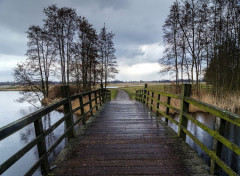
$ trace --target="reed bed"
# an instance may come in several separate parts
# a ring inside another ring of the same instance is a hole
[[[224,109],[233,113],[239,112],[240,108],[240,92],[224,92],[220,94],[222,95],[215,95],[210,92],[204,91],[200,91],[200,93],[196,94],[194,93],[191,97],[200,101],[210,104],[219,108]],[[125,87],[121,89],[123,89],[127,91],[132,99],[135,99],[135,96],[136,90],[142,89],[144,87]],[[171,98],[171,100],[170,105],[175,107],[179,109],[180,107],[180,100],[175,99]],[[154,90],[163,91],[164,91],[163,85],[151,85],[153,86],[149,86],[147,87]],[[189,110],[191,113],[198,112],[204,112],[204,111],[192,105],[190,105]],[[161,96],[160,101],[165,102],[167,102],[167,97],[163,96]],[[162,105],[160,105],[160,110],[164,112],[166,111],[166,107]],[[170,114],[174,114],[177,113],[170,109]],[[155,101],[153,104],[155,107],[157,104]],[[157,99],[157,95],[154,95],[154,98]],[[150,100],[149,103],[151,102]]]

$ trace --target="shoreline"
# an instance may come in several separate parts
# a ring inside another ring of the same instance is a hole
[[[28,90],[20,89],[0,89],[0,91],[3,91],[1,92],[6,91],[26,91]]]

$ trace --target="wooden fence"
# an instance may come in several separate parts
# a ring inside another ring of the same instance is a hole
[[[221,167],[228,175],[237,175],[237,173],[230,168],[227,164],[222,161],[221,156],[222,148],[224,144],[228,148],[235,153],[240,156],[240,147],[230,141],[224,137],[225,127],[226,121],[235,125],[240,126],[240,116],[219,108],[213,106],[197,100],[190,97],[191,91],[191,84],[186,84],[182,85],[182,91],[180,95],[171,93],[161,92],[147,88],[147,84],[146,83],[144,89],[138,90],[136,92],[136,100],[141,102],[149,107],[153,110],[158,114],[160,114],[166,118],[166,121],[170,120],[170,121],[178,126],[178,136],[182,138],[186,142],[186,134],[197,144],[210,156],[211,160],[210,169],[210,173],[213,174]],[[193,117],[189,112],[189,106],[190,104],[200,109],[210,113],[216,116],[216,120],[215,129],[210,128]],[[187,129],[188,120],[189,120],[196,125],[201,128],[213,137],[213,146],[211,150],[207,147],[195,136]],[[179,120],[177,121],[173,119],[169,113],[169,109],[173,110],[177,113],[179,113]],[[171,105],[171,99],[176,99],[181,101],[180,107],[175,107]],[[160,105],[162,105],[166,108],[165,112],[160,110]],[[160,100],[162,96],[165,96],[166,102]]]
[[[15,121],[10,124],[0,128],[0,142],[4,139],[28,125],[32,123],[34,124],[36,138],[34,139],[20,150],[13,155],[3,163],[0,166],[0,175],[3,173],[30,150],[37,145],[39,160],[29,169],[25,175],[32,175],[40,166],[42,175],[47,175],[49,168],[48,157],[60,143],[64,138],[70,139],[74,137],[75,133],[74,128],[81,120],[84,125],[87,116],[92,115],[95,108],[96,112],[102,104],[111,99],[111,94],[110,90],[104,89],[100,89],[76,95],[72,96],[69,95],[69,86],[61,86],[62,96],[64,98],[57,102],[39,110],[18,120]],[[42,117],[46,115],[60,107],[60,106],[64,106],[64,116],[49,128],[45,130],[43,128]],[[65,131],[53,145],[47,150],[46,146],[45,137],[48,135],[62,123],[65,123]],[[73,113],[79,110],[81,111],[81,116],[75,123],[73,120]],[[78,99],[80,106],[72,110],[72,101]],[[84,113],[84,107],[89,105],[89,111]],[[85,103],[83,103],[83,98],[88,97],[88,101]],[[95,105],[93,107],[93,101]]]

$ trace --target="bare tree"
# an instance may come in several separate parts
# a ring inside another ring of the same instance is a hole
[[[25,62],[18,64],[14,71],[14,76],[16,80],[24,85],[29,92],[23,92],[24,96],[20,101],[27,101],[33,104],[49,96],[49,76],[54,75],[53,79],[58,80],[57,76],[61,74],[61,80],[62,84],[70,84],[70,81],[77,84],[76,85],[80,93],[81,88],[85,91],[90,90],[95,87],[96,83],[100,78],[105,80],[105,87],[108,79],[112,77],[118,72],[116,68],[117,66],[116,58],[114,54],[115,50],[113,40],[114,34],[111,32],[107,33],[104,26],[104,36],[102,32],[98,36],[95,28],[90,24],[86,18],[77,16],[75,9],[65,7],[59,8],[55,5],[51,5],[43,10],[47,18],[43,20],[44,23],[43,28],[36,26],[31,26],[27,32],[29,41],[28,44],[28,49],[26,54],[28,58]]]
[[[38,100],[41,100],[42,97],[47,99],[49,91],[49,79],[50,75],[53,70],[53,66],[55,62],[56,58],[56,54],[55,49],[53,46],[53,40],[46,30],[41,28],[38,26],[30,26],[27,32],[29,41],[28,44],[28,49],[26,54],[27,58],[25,62],[18,64],[14,71],[14,76],[16,81],[24,85],[27,90],[32,92],[24,92],[25,96],[25,100],[33,104]],[[19,100],[24,102],[24,97]],[[32,103],[30,96],[38,98],[32,98]]]
[[[47,17],[48,18],[43,21],[45,22],[45,26],[50,34],[55,40],[55,46],[58,50],[59,60],[61,68],[61,79],[63,84],[69,84],[70,78],[70,62],[72,58],[72,51],[74,35],[76,30],[76,21],[77,15],[75,10],[71,8],[64,7],[59,9],[56,5],[52,5],[47,8],[44,9],[44,12]]]
[[[101,66],[100,71],[100,78],[101,84],[102,84],[104,80],[105,85],[105,89],[109,78],[114,78],[115,74],[119,73],[118,72],[117,67],[117,60],[114,54],[115,52],[115,50],[113,40],[114,34],[111,32],[107,32],[106,29],[105,24],[103,28],[102,28],[100,33],[98,37],[98,44],[99,50],[98,48],[100,61]]]

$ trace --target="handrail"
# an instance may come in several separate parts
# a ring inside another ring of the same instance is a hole
[[[0,129],[0,141],[11,135],[16,132],[20,130],[31,123],[37,120],[43,116],[63,105],[66,103],[67,103],[67,99],[65,98],[53,104],[39,110],[24,117],[9,124],[5,126]]]
[[[212,105],[197,100],[190,97],[191,89],[191,85],[187,84],[182,85],[182,91],[181,95],[163,92],[147,88],[147,83],[144,88],[136,91],[136,100],[146,105],[152,110],[155,110],[156,113],[162,115],[166,118],[166,122],[169,120],[178,126],[178,136],[182,138],[185,142],[187,135],[207,153],[211,157],[210,173],[213,174],[217,171],[216,165],[220,166],[227,174],[232,175],[237,175],[237,173],[233,170],[225,163],[222,160],[220,155],[222,149],[222,145],[224,145],[228,148],[235,153],[240,156],[240,147],[224,137],[225,125],[226,121],[235,125],[240,126],[240,116],[236,114],[227,111],[216,107]],[[192,105],[213,115],[216,117],[215,129],[210,128],[193,117],[189,112],[189,105]],[[209,149],[192,134],[187,128],[187,121],[189,120],[196,125],[213,137],[213,149]],[[179,121],[174,120],[169,114],[169,108],[176,112],[180,114]],[[175,107],[170,104],[172,98],[182,101],[180,107]],[[166,107],[166,112],[160,111],[159,105]],[[167,97],[167,103],[160,100],[161,96]]]
[[[3,127],[0,130],[0,142],[6,138],[30,124],[34,123],[34,127],[36,135],[36,138],[34,139],[21,149],[14,154],[3,163],[0,166],[0,175],[3,173],[30,150],[37,145],[39,157],[39,159],[24,175],[30,175],[34,173],[41,166],[41,171],[44,176],[48,173],[49,169],[48,157],[63,139],[67,137],[68,140],[74,136],[74,126],[78,124],[81,120],[85,125],[86,118],[89,114],[93,115],[93,111],[94,109],[98,110],[99,106],[111,99],[111,91],[106,89],[99,89],[92,91],[82,93],[69,97],[69,86],[62,86],[62,93],[64,98],[35,112],[32,113]],[[60,106],[64,106],[64,116],[47,129],[43,131],[42,117],[46,115],[60,107]],[[46,149],[45,137],[49,134],[60,125],[65,122],[66,126],[66,130],[52,146],[47,150]],[[72,117],[74,112],[79,110],[81,111],[81,116],[77,121],[73,123]],[[74,109],[72,109],[71,101],[76,100],[74,99],[79,99],[80,106]],[[84,114],[84,108],[89,104],[89,111]],[[88,101],[83,104],[83,97],[88,96]],[[93,106],[92,102],[95,102],[95,105]]]

